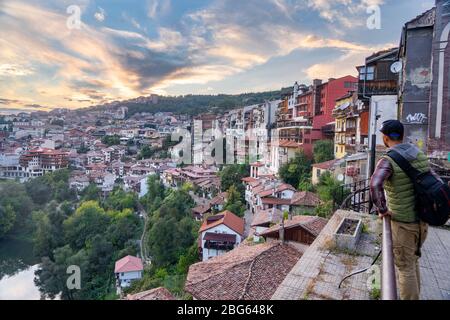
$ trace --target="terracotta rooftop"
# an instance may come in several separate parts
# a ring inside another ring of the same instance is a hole
[[[280,146],[278,147],[289,148],[299,148],[303,145],[296,142],[287,140],[280,140],[278,144]]]
[[[256,162],[251,164],[250,165],[250,166],[257,167],[262,167],[265,165],[261,162]]]
[[[271,209],[261,210],[259,210],[256,212],[251,225],[253,227],[265,225],[272,223],[277,223],[281,222],[283,215],[282,211],[278,209],[275,209],[275,213],[271,207]]]
[[[136,271],[140,271],[144,270],[142,260],[139,258],[132,256],[129,255],[115,262],[115,273],[130,272]]]
[[[287,199],[268,197],[266,197],[261,199],[262,204],[275,205],[290,205],[291,203],[291,199]]]
[[[126,300],[176,300],[174,296],[165,288],[163,287],[159,287],[161,288],[158,288],[127,296]]]
[[[228,193],[226,192],[222,192],[212,199],[211,200],[210,202],[211,206],[225,204],[226,200],[228,196]]]
[[[237,216],[233,213],[227,210],[217,215],[210,217],[204,221],[199,231],[201,233],[212,228],[223,224],[239,234],[242,235],[244,234],[245,225],[245,221],[241,218]]]
[[[292,186],[288,184],[282,184],[278,186],[277,186],[275,190],[275,194],[276,193],[282,192],[287,190],[296,191],[296,189]],[[262,191],[256,193],[259,195],[262,199],[262,197],[266,197],[272,195],[274,192],[273,188],[269,188],[269,189]]]
[[[296,192],[293,197],[291,201],[291,204],[295,206],[304,206],[313,207],[318,206],[321,202],[320,198],[315,194],[310,192],[305,191],[303,192]]]
[[[185,287],[185,290],[191,294],[195,299],[202,300],[265,300],[270,299],[278,287],[293,267],[301,257],[301,253],[292,247],[287,245],[282,245],[276,242],[253,245],[254,246],[244,244],[233,250],[221,256],[215,257],[205,262],[195,264],[190,267]]]
[[[295,216],[290,220],[284,221],[284,229],[288,229],[296,227],[300,227],[310,232],[312,235],[317,236],[327,224],[328,220],[320,217],[314,216],[304,216]],[[280,225],[276,225],[260,233],[261,236],[268,235],[274,233],[278,233],[280,229]]]
[[[246,177],[242,179],[243,182],[248,183],[256,182],[259,181],[255,178],[251,177]]]
[[[203,215],[211,209],[211,206],[208,204],[204,205],[200,205],[196,207],[193,208],[192,211],[195,214]]]
[[[340,159],[336,159],[332,160],[320,163],[314,164],[312,165],[313,167],[325,170],[329,170],[333,168],[333,167],[339,160]]]

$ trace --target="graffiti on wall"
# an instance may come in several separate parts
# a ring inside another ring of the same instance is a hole
[[[408,116],[406,118],[407,123],[412,124],[425,124],[428,118],[424,113],[416,113],[414,114],[408,114]]]
[[[426,130],[420,128],[415,130],[411,130],[407,136],[407,141],[410,143],[414,144],[420,149],[424,151],[425,151],[427,138],[427,134]]]
[[[422,67],[412,70],[409,76],[410,81],[413,86],[416,86],[421,89],[429,88],[431,84],[431,73],[429,68],[425,68]]]

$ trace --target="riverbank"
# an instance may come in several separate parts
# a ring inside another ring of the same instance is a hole
[[[35,257],[33,253],[33,246],[31,240],[23,236],[12,236],[0,241],[0,300],[38,300],[40,296],[38,288],[34,285],[34,272],[38,269],[39,258]]]

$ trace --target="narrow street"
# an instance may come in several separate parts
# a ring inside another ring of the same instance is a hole
[[[151,260],[149,256],[147,255],[145,243],[147,227],[148,225],[148,215],[144,208],[140,202],[138,202],[138,207],[139,213],[143,215],[144,221],[144,225],[143,230],[140,241],[140,251],[141,257],[144,262],[144,264],[151,264]]]

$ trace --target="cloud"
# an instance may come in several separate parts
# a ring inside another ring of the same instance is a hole
[[[0,76],[25,76],[30,75],[34,73],[34,69],[15,64],[0,64]]]
[[[152,19],[156,19],[163,16],[167,15],[171,10],[172,9],[171,0],[150,0],[148,3],[148,16]]]
[[[362,60],[368,53],[367,46],[356,41],[349,41],[324,27],[320,29],[310,25],[311,19],[303,20],[304,14],[314,12],[335,29],[346,23],[343,17],[353,17],[350,13],[365,14],[365,5],[383,2],[379,0],[339,0],[335,1],[315,0],[249,0],[243,1],[215,0],[179,13],[176,23],[167,23],[163,18],[177,10],[170,0],[147,0],[143,6],[143,15],[150,17],[152,21],[138,19],[139,15],[130,18],[122,9],[120,24],[115,24],[116,20],[108,18],[108,27],[82,23],[81,30],[67,30],[65,8],[60,10],[17,0],[3,0],[0,9],[0,30],[4,31],[0,40],[0,79],[7,77],[11,83],[6,89],[2,88],[2,97],[13,100],[20,99],[25,104],[77,107],[130,98],[150,93],[165,93],[178,86],[201,85],[202,90],[221,87],[213,83],[244,73],[258,66],[270,63],[272,59],[286,56],[297,50],[313,55],[313,50],[327,48],[338,53],[335,61],[318,63],[303,69],[304,73],[311,77],[327,77],[352,69],[356,60]],[[95,20],[102,22],[106,19],[106,10],[99,7],[95,13]],[[88,0],[83,0],[85,13],[88,7]],[[106,8],[110,16],[114,16],[113,9]],[[148,33],[144,26],[152,26]],[[347,26],[357,23],[352,20]]]
[[[106,13],[104,9],[99,7],[99,11],[94,14],[94,16],[97,21],[102,22],[104,21],[106,17]]]
[[[331,1],[327,0],[306,0],[306,6],[308,9],[312,9],[319,13],[319,16],[323,19],[333,24],[333,28],[341,27],[349,29],[360,27],[365,24],[367,18],[366,11],[368,7],[376,5],[380,6],[384,4],[384,0],[335,0]],[[298,9],[305,8],[299,4],[295,7]]]
[[[4,98],[0,98],[0,104],[8,105],[20,103],[20,101],[18,100],[8,99]]]
[[[377,51],[383,50],[387,48],[395,47],[395,45],[387,43],[388,44],[380,45],[374,48],[359,50],[341,51],[341,54],[336,57],[333,61],[314,64],[302,71],[304,72],[310,80],[315,79],[321,79],[336,78],[348,75],[356,75],[357,71],[356,68],[358,64],[363,64],[366,57]]]

